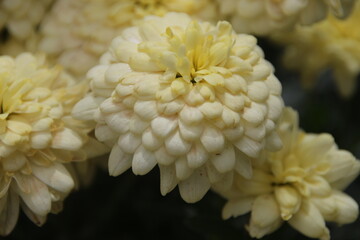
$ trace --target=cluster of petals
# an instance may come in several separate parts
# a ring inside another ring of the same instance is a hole
[[[235,30],[242,33],[251,33],[257,35],[269,35],[276,31],[286,30],[297,24],[308,25],[321,20],[325,18],[329,10],[336,16],[342,18],[347,16],[353,4],[353,0],[271,0],[217,0],[219,4],[220,14],[225,18],[229,18]]]
[[[356,79],[360,71],[360,30],[358,26],[360,19],[360,3],[357,2],[350,16],[344,20],[339,20],[332,16],[321,22],[308,27],[298,27],[292,32],[284,34],[279,34],[273,37],[276,41],[286,46],[285,50],[284,61],[285,65],[289,68],[300,72],[303,83],[305,87],[310,88],[315,84],[316,80],[323,71],[329,68],[332,70],[336,84],[340,94],[345,97],[351,96],[356,88]]]
[[[19,40],[24,40],[31,36],[34,32],[36,28],[41,21],[46,12],[47,8],[49,7],[53,0],[2,0],[0,3],[0,30],[6,28],[12,37]]]
[[[87,91],[87,87],[82,84],[78,84],[58,67],[47,68],[44,57],[23,53],[15,58],[4,56],[0,57],[0,234],[5,235],[11,232],[17,221],[20,206],[28,217],[35,223],[39,225],[43,224],[46,219],[46,215],[51,211],[56,212],[60,210],[62,201],[74,186],[74,180],[65,165],[72,162],[86,160],[85,144],[90,148],[99,147],[94,139],[90,140],[86,133],[92,129],[90,124],[71,118],[71,110],[73,106]]]
[[[232,190],[222,193],[228,200],[223,210],[223,218],[236,217],[251,212],[250,222],[247,229],[252,237],[260,238],[278,229],[284,221],[288,222],[291,226],[306,236],[323,240],[330,240],[330,233],[324,221],[334,222],[340,225],[350,223],[356,220],[359,211],[357,203],[349,196],[341,191],[360,173],[360,163],[349,151],[339,150],[330,134],[308,134],[298,129],[298,118],[296,112],[291,109],[285,109],[279,125],[279,133],[285,146],[281,150],[275,153],[266,153],[263,157],[254,161],[253,177],[248,179],[236,174]]]
[[[123,29],[132,25],[145,16],[150,15],[157,15],[161,16],[170,11],[176,11],[185,12],[192,15],[196,15],[202,18],[213,18],[215,13],[214,3],[213,5],[210,0],[123,0],[108,0],[104,1],[100,0],[57,0],[51,10],[41,25],[41,38],[38,49],[46,53],[51,56],[73,74],[82,77],[92,67],[98,63],[98,59],[107,49],[113,38],[120,34]]]
[[[231,187],[234,171],[246,176],[251,175],[251,158],[256,158],[263,149],[278,150],[281,146],[281,142],[275,131],[276,123],[282,111],[281,85],[274,75],[272,65],[264,59],[262,51],[256,44],[256,39],[248,35],[234,33],[230,24],[226,22],[219,22],[216,26],[206,22],[198,22],[191,19],[188,15],[180,13],[168,13],[163,17],[149,16],[138,26],[125,29],[121,35],[113,40],[108,52],[103,55],[99,64],[88,72],[92,92],[75,106],[73,113],[76,118],[96,121],[95,137],[113,147],[109,159],[109,173],[114,176],[119,175],[131,167],[135,174],[144,175],[157,165],[160,167],[161,193],[164,195],[178,185],[182,198],[189,203],[200,200],[212,185]]]

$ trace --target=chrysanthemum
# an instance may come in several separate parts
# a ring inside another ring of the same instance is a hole
[[[260,238],[278,229],[285,220],[292,226],[306,236],[323,240],[330,239],[329,231],[325,224],[325,220],[341,224],[351,223],[356,220],[358,213],[358,204],[349,196],[341,191],[360,173],[360,163],[350,152],[339,150],[330,134],[308,134],[298,129],[297,115],[292,109],[286,109],[282,119],[279,123],[279,130],[284,146],[279,152],[266,154],[264,159],[258,160],[254,165],[254,170],[252,179],[246,179],[239,175],[235,176],[234,184],[231,191],[221,193],[229,200],[223,210],[223,218],[236,217],[251,212],[250,222],[247,228],[252,237]]]
[[[208,0],[125,0],[121,1],[115,0],[79,0],[75,1],[71,0],[58,0],[53,7],[51,12],[44,21],[41,28],[42,39],[39,46],[40,50],[45,52],[56,59],[62,65],[67,69],[78,76],[84,75],[92,67],[98,63],[98,59],[107,49],[113,38],[119,35],[124,28],[132,25],[145,16],[150,15],[157,15],[161,16],[170,11],[175,11],[184,12],[204,18],[213,18],[215,13],[214,5]]]
[[[284,60],[285,65],[292,69],[299,71],[301,74],[302,81],[305,87],[312,87],[315,83],[321,72],[329,68],[333,71],[335,81],[341,95],[347,97],[351,96],[356,88],[356,79],[360,71],[360,30],[359,26],[360,18],[360,3],[358,2],[352,14],[345,20],[340,20],[330,16],[325,20],[309,27],[298,27],[293,32],[276,36],[275,40],[286,46]]]
[[[85,152],[82,148],[85,143],[89,144],[88,148],[98,147],[93,140],[88,140],[87,132],[91,130],[87,123],[72,118],[70,114],[73,105],[83,96],[87,89],[83,84],[74,85],[74,80],[64,73],[59,67],[47,68],[43,57],[36,57],[28,53],[24,53],[15,58],[4,56],[0,57],[0,234],[5,235],[11,232],[17,221],[20,206],[30,219],[35,223],[41,225],[50,211],[58,211],[62,201],[74,186],[74,180],[67,170],[64,164],[86,159]]]
[[[46,12],[47,8],[49,7],[53,0],[0,0],[0,31],[5,27],[13,38],[20,40],[25,40],[31,36],[34,32],[36,28],[41,21]]]
[[[257,157],[262,149],[276,150],[282,145],[274,131],[275,124],[282,110],[281,85],[273,74],[272,66],[263,57],[262,51],[256,44],[256,39],[248,35],[237,35],[233,32],[230,23],[220,22],[215,26],[205,22],[192,21],[188,14],[170,13],[162,17],[150,17],[137,27],[128,28],[118,37],[114,39],[108,52],[102,57],[101,64],[91,69],[88,74],[91,81],[91,93],[74,107],[74,115],[83,120],[95,119],[98,123],[95,132],[97,138],[113,146],[109,161],[109,173],[115,177],[132,166],[133,173],[141,175],[146,174],[156,165],[160,166],[161,180],[161,192],[164,196],[178,184],[183,199],[189,202],[195,202],[202,198],[212,184],[231,184],[233,169],[246,176],[251,175],[250,157]]]
[[[299,0],[217,0],[220,8],[220,14],[225,17],[229,18],[235,30],[242,33],[250,33],[258,35],[269,35],[275,31],[287,29],[292,27],[296,24],[303,24],[308,25],[325,18],[329,8],[337,17],[343,17],[347,16],[352,6],[353,0]]]

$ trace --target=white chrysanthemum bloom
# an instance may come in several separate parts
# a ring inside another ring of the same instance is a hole
[[[314,86],[316,80],[323,71],[329,68],[333,71],[334,79],[340,94],[345,97],[351,96],[356,88],[357,82],[357,77],[360,72],[360,30],[359,26],[360,18],[360,2],[358,2],[355,7],[351,15],[346,20],[340,20],[330,16],[325,20],[309,27],[298,27],[292,32],[274,36],[274,40],[286,46],[285,50],[284,61],[286,66],[301,73],[301,77],[304,87],[310,88]]]
[[[307,134],[298,129],[297,114],[291,109],[286,109],[279,124],[279,132],[284,144],[283,149],[275,153],[268,153],[262,160],[258,160],[254,165],[253,176],[250,180],[236,174],[231,192],[221,192],[228,200],[223,210],[223,218],[236,217],[251,212],[250,222],[247,228],[252,237],[260,238],[278,229],[285,220],[292,226],[306,236],[323,240],[330,239],[329,231],[325,225],[325,221],[335,222],[341,225],[355,221],[358,215],[358,204],[349,196],[341,191],[360,173],[360,162],[350,153],[344,150],[339,150],[333,139],[329,134]]]
[[[157,15],[161,16],[170,11],[176,11],[183,12],[203,18],[207,19],[214,18],[216,13],[214,5],[210,0],[105,0],[79,0],[75,1],[71,0],[58,0],[53,7],[51,12],[44,21],[41,28],[42,39],[39,45],[40,50],[57,59],[57,61],[73,74],[80,76],[85,75],[87,71],[98,63],[99,58],[107,49],[112,39],[120,34],[123,29],[132,25],[147,15]]]
[[[33,34],[36,28],[41,21],[46,12],[47,8],[49,7],[53,0],[0,0],[0,29],[6,28],[9,31],[10,35],[19,40],[25,40]]]
[[[94,140],[88,139],[87,134],[91,129],[89,124],[72,118],[70,114],[73,106],[86,92],[88,88],[83,84],[74,85],[74,80],[62,71],[60,67],[48,68],[43,57],[36,57],[28,53],[24,53],[15,58],[4,56],[0,57],[0,234],[5,235],[10,233],[16,224],[20,206],[30,219],[35,223],[41,225],[50,211],[58,211],[61,202],[74,186],[74,180],[65,167],[65,163],[84,160],[87,152],[82,148],[86,142],[88,149],[101,146]]]
[[[274,75],[271,64],[264,60],[262,51],[256,44],[256,39],[248,35],[236,35],[228,22],[220,22],[215,26],[209,23],[193,21],[187,14],[170,13],[162,17],[148,17],[137,27],[128,28],[118,37],[114,39],[108,52],[102,57],[101,64],[88,71],[92,92],[74,107],[74,115],[78,118],[85,120],[95,119],[98,123],[95,132],[96,138],[113,146],[109,161],[109,173],[114,176],[119,175],[132,166],[133,173],[141,175],[147,174],[156,164],[160,167],[161,179],[161,192],[164,196],[178,184],[184,201],[193,202],[200,200],[212,184],[231,184],[233,169],[246,176],[251,176],[251,167],[250,158],[257,157],[262,149],[278,150],[282,145],[274,130],[276,122],[282,111],[281,85]]]
[[[220,13],[223,17],[228,18],[237,32],[246,33],[250,33],[258,35],[269,35],[275,31],[284,30],[292,27],[296,24],[308,25],[325,18],[329,9],[338,17],[344,17],[348,15],[352,7],[354,0],[217,0],[220,8]]]

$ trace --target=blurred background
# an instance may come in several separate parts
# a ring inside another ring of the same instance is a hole
[[[240,239],[244,240],[251,239],[243,226],[248,222],[249,215],[225,221],[221,220],[221,210],[226,200],[210,192],[199,202],[195,204],[186,204],[180,197],[177,189],[173,191],[163,198],[160,193],[159,169],[155,169],[145,176],[134,176],[130,170],[116,178],[108,176],[107,172],[99,169],[92,185],[71,194],[65,201],[63,211],[57,215],[50,214],[44,226],[40,228],[36,226],[22,214],[14,231],[5,240],[42,239],[67,240],[74,239],[210,239]],[[275,66],[276,74],[283,86],[283,96],[285,104],[298,110],[300,115],[300,125],[305,131],[315,133],[327,132],[333,135],[339,147],[351,151],[359,160],[360,156],[360,86],[349,100],[341,98],[337,92],[330,72],[324,72],[314,90],[306,91],[301,88],[297,74],[284,69],[281,62],[282,48],[277,46],[266,40],[259,39],[259,44],[263,49],[268,60]],[[333,225],[328,225],[333,240],[360,240],[360,218],[354,223],[340,227]],[[285,224],[279,230],[263,239],[286,240],[290,239],[303,240],[308,239]],[[345,191],[360,204],[360,177]]]

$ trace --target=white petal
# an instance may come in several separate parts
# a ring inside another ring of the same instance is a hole
[[[188,178],[193,173],[193,169],[191,169],[188,165],[185,157],[178,158],[175,162],[176,175],[179,180],[184,180]]]
[[[21,207],[23,211],[26,215],[32,222],[38,226],[42,226],[46,221],[47,216],[41,216],[34,213],[28,208],[26,204],[22,203],[21,202]]]
[[[112,149],[109,158],[108,165],[109,175],[112,176],[117,176],[121,174],[131,167],[132,163],[132,158],[133,158],[132,154],[127,154],[122,151],[120,147],[116,144],[115,144]]]
[[[240,125],[238,125],[232,128],[229,128],[222,131],[226,138],[231,141],[233,142],[237,140],[241,137],[242,137],[244,132],[244,128]]]
[[[200,142],[195,142],[197,143],[192,144],[191,150],[188,152],[187,157],[187,162],[189,167],[192,168],[197,168],[203,165],[208,159],[208,153],[205,149]]]
[[[265,101],[268,97],[269,95],[269,91],[268,87],[264,82],[256,81],[257,82],[253,82],[248,85],[248,97],[252,100],[257,102],[261,102]]]
[[[233,144],[237,147],[237,148],[248,156],[251,157],[255,158],[258,157],[259,154],[263,147],[262,144],[247,137],[244,137],[242,138]]]
[[[73,188],[74,186],[74,182],[72,178],[69,173],[63,165],[58,163],[55,163],[50,166],[42,167],[32,163],[31,167],[35,176],[44,183],[54,189],[61,192],[66,193],[70,192]]]
[[[339,224],[346,224],[354,222],[358,218],[359,212],[359,207],[357,203],[354,199],[347,195],[339,191],[335,191],[334,194],[334,198],[336,203],[337,209],[337,215],[336,219],[334,219],[335,222]]]
[[[236,172],[240,174],[242,176],[247,179],[251,179],[253,173],[252,168],[251,158],[250,158],[239,150],[235,150],[236,157],[236,161],[235,168]]]
[[[180,119],[179,122],[179,127],[180,133],[183,138],[188,141],[194,141],[198,139],[202,133],[203,131],[203,125],[200,124],[196,125],[190,125],[183,123]]]
[[[284,105],[282,98],[276,96],[270,95],[267,101],[268,109],[268,118],[274,121],[276,121],[280,116],[282,112]]]
[[[266,112],[265,114],[262,109],[260,104],[255,104],[257,103],[253,102],[251,103],[251,107],[246,107],[242,116],[246,121],[252,124],[257,125],[264,121],[265,116]]]
[[[266,150],[271,151],[273,152],[278,151],[283,147],[283,143],[281,139],[275,131],[271,132],[266,138],[266,142],[265,147]]]
[[[27,158],[19,151],[16,151],[7,157],[3,159],[1,159],[1,161],[3,169],[2,171],[10,171],[8,172],[16,171],[20,170],[25,164],[27,162]]]
[[[191,144],[181,138],[179,131],[176,131],[170,135],[165,141],[165,144],[167,152],[175,156],[180,156],[184,155],[189,152],[191,145]]]
[[[95,129],[95,135],[98,140],[102,142],[111,141],[116,138],[117,138],[118,134],[115,132],[108,126],[104,124],[98,124]]]
[[[163,138],[164,138],[174,130],[177,126],[177,119],[175,118],[170,118],[159,116],[151,121],[151,127],[154,133],[159,136]]]
[[[210,188],[210,184],[208,179],[206,173],[205,169],[198,169],[187,179],[179,183],[179,188],[181,197],[188,203],[194,203],[202,199],[207,192]]]
[[[83,143],[83,141],[81,137],[74,131],[68,128],[64,128],[64,129],[58,132],[56,132],[53,138],[51,147],[56,149],[60,149],[74,151],[78,150],[82,147]]]
[[[212,163],[215,167],[220,173],[224,173],[233,170],[235,166],[235,152],[233,147],[231,144],[227,144],[222,152],[215,154],[212,155],[211,159]]]
[[[128,133],[121,135],[120,136],[118,140],[118,144],[121,149],[125,153],[129,154],[133,154],[141,143],[141,136],[132,134],[133,133],[129,132]]]
[[[131,118],[133,114],[132,111],[128,111],[127,110],[117,113],[109,114],[104,116],[105,121],[109,126],[110,128],[119,133],[124,133],[129,130],[129,123]]]
[[[147,121],[144,121],[136,115],[133,115],[131,119],[130,118],[129,129],[130,131],[135,134],[142,134],[142,132],[151,124]]]
[[[142,138],[142,145],[147,149],[151,151],[153,151],[157,150],[161,146],[163,142],[162,139],[156,136],[151,129],[152,128],[149,128],[143,133]]]
[[[222,213],[222,217],[225,221],[225,219],[229,219],[231,217],[237,217],[245,214],[249,212],[250,212],[252,205],[254,201],[254,198],[250,197],[246,197],[235,200],[231,200],[227,202],[223,208]]]
[[[87,95],[74,106],[72,110],[72,116],[77,119],[82,120],[94,120],[94,114],[100,104],[103,100],[103,98],[97,98],[92,95]]]
[[[19,206],[20,204],[18,195],[12,191],[10,191],[8,195],[0,200],[1,201],[5,201],[4,203],[0,203],[1,204],[6,204],[6,207],[1,211],[0,212],[0,235],[5,236],[11,233],[14,228],[17,222],[19,213]]]
[[[303,234],[308,237],[321,239],[322,240],[329,240],[330,238],[329,231],[326,227],[325,222],[321,214],[317,208],[313,204],[308,201],[303,201],[302,205],[300,209],[288,222],[291,226]]]
[[[245,132],[244,134],[250,138],[257,141],[260,141],[264,139],[266,132],[265,124],[263,123],[259,125],[255,127],[256,126],[248,126],[245,128]]]
[[[229,172],[222,174],[221,175],[220,179],[214,183],[212,183],[212,186],[216,191],[221,192],[226,192],[230,190],[233,184],[234,180],[234,172],[232,171],[230,172]],[[209,179],[210,181],[210,176]],[[213,181],[212,179],[211,182]]]
[[[136,151],[133,158],[132,165],[132,169],[134,174],[137,175],[144,175],[154,168],[157,163],[154,153],[145,149],[142,145]]]
[[[164,196],[175,188],[178,182],[176,175],[174,166],[173,165],[169,166],[159,165],[160,171],[160,184],[161,194]]]
[[[100,110],[101,112],[106,114],[120,112],[126,109],[124,106],[118,103],[115,103],[112,98],[109,98],[105,100],[100,104]]]
[[[225,143],[224,137],[222,133],[219,129],[208,126],[206,126],[200,139],[201,139],[201,142],[205,148],[209,153],[219,153],[222,151],[223,151]]]
[[[175,160],[176,157],[173,156],[169,154],[164,146],[162,146],[154,153],[157,161],[159,164],[166,165],[166,166],[172,164]]]
[[[184,106],[180,113],[180,119],[185,123],[190,125],[195,124],[200,124],[203,119],[203,115],[199,109],[194,107]]]
[[[156,102],[154,101],[139,101],[139,100],[135,103],[134,108],[134,112],[141,118],[145,120],[151,120],[158,116]]]
[[[223,105],[218,102],[204,102],[199,108],[199,109],[204,115],[207,119],[213,119],[217,118],[221,116],[223,109]]]
[[[42,131],[40,132],[32,132],[30,138],[31,136],[31,147],[35,149],[43,149],[49,146],[51,142],[52,138],[52,136],[50,132]]]

